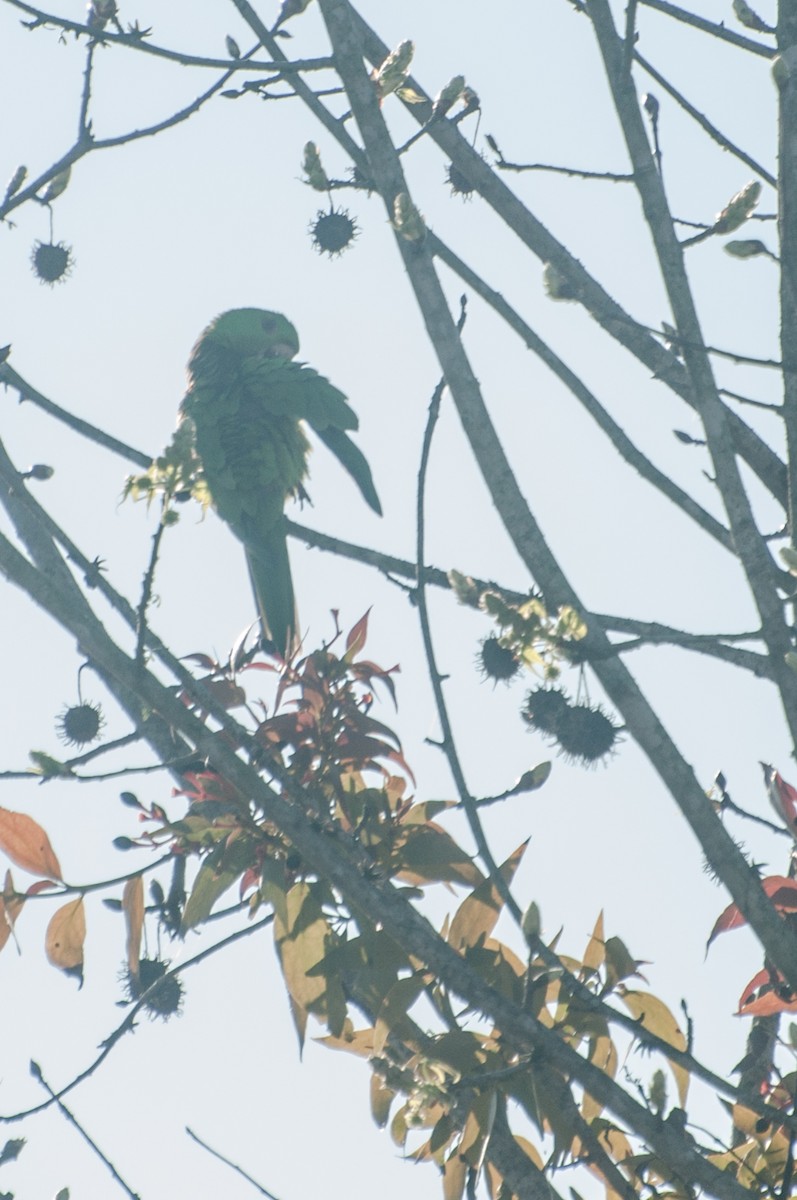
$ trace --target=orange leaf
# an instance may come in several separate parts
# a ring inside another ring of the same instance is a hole
[[[139,971],[141,940],[144,918],[144,898],[142,877],[139,875],[127,881],[123,893],[122,906],[125,916],[127,931],[126,951],[128,968],[133,975],[137,976]]]
[[[31,873],[62,881],[61,869],[48,837],[43,828],[30,817],[24,814],[0,808],[0,847],[16,865]]]
[[[775,908],[781,912],[797,912],[797,881],[784,876],[773,876],[762,881],[761,886]],[[719,933],[744,926],[747,920],[736,905],[732,903],[722,913],[714,925],[707,943],[707,948]]]
[[[737,1015],[752,1016],[763,1016],[772,1015],[782,1012],[797,1012],[797,994],[789,988],[780,974],[765,968],[758,972],[746,986],[740,998]]]
[[[51,964],[78,978],[82,986],[83,972],[83,949],[86,932],[84,903],[81,896],[60,908],[52,917],[47,928],[45,943],[45,952]]]

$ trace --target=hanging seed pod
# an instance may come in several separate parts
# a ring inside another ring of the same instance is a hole
[[[497,636],[491,635],[482,640],[476,661],[479,670],[485,680],[490,679],[495,683],[500,682],[508,683],[515,678],[520,670],[520,662],[512,649],[503,645]]]
[[[72,256],[72,248],[62,242],[54,243],[45,243],[37,241],[34,246],[31,258],[34,273],[42,283],[52,287],[59,282],[64,282],[71,273],[74,266],[74,260]]]
[[[561,714],[556,726],[555,735],[562,754],[572,762],[589,766],[594,765],[611,753],[617,743],[618,731],[614,724],[599,707],[580,704],[570,706]]]
[[[319,253],[325,253],[332,257],[340,255],[358,235],[359,231],[356,223],[345,209],[333,208],[328,211],[320,211],[311,225],[310,230],[315,247]]]
[[[539,687],[530,691],[527,695],[521,714],[524,720],[535,730],[547,736],[557,738],[560,724],[570,707],[569,701],[563,692],[556,688]]]
[[[104,725],[104,720],[100,706],[85,702],[64,709],[57,721],[57,727],[58,735],[65,744],[80,747],[85,746],[97,740]]]

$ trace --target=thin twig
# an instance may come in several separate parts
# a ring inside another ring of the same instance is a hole
[[[84,70],[84,81],[79,114],[77,139],[78,143],[91,138],[91,123],[88,118],[88,112],[90,103],[93,60],[94,53],[97,43],[93,40],[88,43],[86,55],[86,62]]]
[[[167,527],[165,518],[169,510],[164,499],[160,519],[152,540],[152,547],[148,564],[143,580],[141,596],[136,615],[136,631],[137,635],[136,652],[136,660],[139,664],[143,664],[146,644],[147,623],[146,616],[148,608],[152,600],[152,592],[159,553],[163,536]]]
[[[83,23],[45,12],[19,0],[4,0],[5,3],[32,16],[35,22],[25,24],[31,29],[40,26],[51,26],[91,38],[97,43],[121,46],[175,62],[179,65],[215,69],[267,71],[281,73],[285,70],[310,71],[327,69],[333,65],[330,58],[316,58],[295,60],[290,63],[253,61],[242,58],[238,60],[221,59],[213,57],[192,55],[159,46],[140,33],[119,31],[114,33],[106,29],[99,33]]]
[[[108,1170],[113,1178],[131,1200],[141,1200],[139,1194],[133,1191],[121,1176],[113,1164],[101,1150],[97,1144],[78,1121],[74,1115],[50,1087],[46,1081],[38,1064],[32,1061],[30,1065],[31,1073],[49,1095],[67,1121],[73,1126],[88,1145],[96,1156]]]
[[[565,175],[576,178],[614,182],[633,182],[633,175],[629,173],[621,173],[605,171],[596,171],[572,167],[568,167],[546,163],[520,163],[506,160],[493,137],[488,137],[488,142],[496,155],[496,165],[499,170],[520,173],[538,171]]]
[[[633,58],[696,122],[716,143],[743,162],[774,188],[778,185],[775,176],[728,138],[677,89],[636,50]]]
[[[237,1173],[255,1188],[258,1192],[269,1200],[279,1200],[275,1195],[258,1182],[239,1165],[235,1163],[220,1152],[214,1149],[194,1132],[190,1127],[186,1126],[186,1133],[199,1145],[209,1153]]]
[[[643,454],[585,384],[533,330],[508,302],[431,233],[428,241],[433,252],[501,316],[531,350],[573,394],[627,463],[677,507],[728,550],[733,549],[728,530]]]
[[[694,408],[696,403],[687,373],[675,354],[667,350],[645,332],[585,269],[581,262],[538,220],[464,138],[452,121],[436,122],[429,130],[429,136],[468,179],[501,220],[542,263],[551,262],[573,286],[580,302],[607,333],[631,353],[674,392]],[[769,445],[736,414],[731,413],[732,434],[739,453],[771,493],[782,503],[786,503],[786,474],[784,465]],[[373,66],[380,65],[390,50],[358,12],[352,9],[352,17],[362,41],[365,56]],[[407,85],[424,98],[425,104],[405,104],[405,110],[417,123],[423,123],[431,102],[422,86],[413,76],[408,76]],[[343,143],[337,123],[321,110],[318,117],[349,152],[351,139]],[[356,154],[362,159],[361,151],[355,147]]]
[[[76,416],[49,399],[26,382],[6,361],[0,365],[0,384],[19,392],[20,402],[29,402],[81,435],[127,460],[145,468],[151,466],[152,458],[137,450],[85,420]]]
[[[776,50],[728,28],[722,23],[714,23],[692,12],[679,7],[665,0],[639,0],[646,7],[662,12],[713,36],[754,54],[770,59],[775,56]]]
[[[469,790],[458,754],[442,685],[444,678],[438,670],[431,632],[426,593],[425,542],[425,510],[426,484],[433,435],[438,419],[446,379],[442,379],[435,389],[430,405],[423,439],[417,486],[416,511],[416,558],[417,588],[415,593],[429,675],[442,732],[442,748],[448,762],[467,820],[488,875],[517,922],[521,921],[522,913],[492,854],[483,829],[475,801]],[[466,308],[463,296],[457,329],[460,333],[466,318]]]
[[[638,37],[636,26],[638,0],[627,0],[625,18],[625,30],[623,42],[623,63],[626,70],[630,72],[633,59],[634,47]]]
[[[505,528],[526,568],[553,606],[569,605],[582,612],[587,609],[562,569],[524,497],[486,407],[479,385],[455,330],[452,315],[423,241],[408,241],[397,231],[396,244],[475,457]],[[773,958],[790,964],[784,974],[797,982],[797,939],[784,937],[783,923],[762,890],[760,880],[720,822],[691,767],[682,756],[637,683],[617,656],[601,659],[609,644],[604,629],[592,624],[584,645],[598,654],[593,668],[607,693],[690,824],[703,849]],[[362,61],[363,51],[369,59],[376,36],[346,0],[319,0],[335,50],[339,70],[368,153],[371,175],[391,216],[396,195],[411,194]],[[461,135],[442,121],[429,134],[459,157]],[[467,149],[465,170],[478,183],[485,172],[492,182],[495,173]],[[770,559],[768,568],[755,589],[768,586],[773,576]],[[692,402],[702,401],[702,396],[691,396]]]
[[[273,922],[273,914],[269,914],[260,920],[234,932],[180,964],[171,967],[143,992],[124,1019],[102,1042],[100,1052],[90,1064],[69,1082],[56,1092],[51,1092],[51,1099],[42,1103],[14,1113],[0,1115],[0,1123],[13,1123],[46,1110],[80,1085],[97,1070],[125,1034],[134,1030],[136,1016],[146,1006],[151,993],[162,986],[167,979],[175,978],[201,963],[205,959],[244,937],[250,936]]]

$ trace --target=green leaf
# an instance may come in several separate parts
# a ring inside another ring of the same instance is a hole
[[[374,1055],[380,1055],[391,1033],[399,1034],[410,1009],[430,981],[426,973],[418,973],[401,979],[390,989],[381,1007],[374,1029]]]
[[[481,882],[484,876],[463,849],[443,830],[433,825],[405,825],[396,839],[395,846],[397,874],[401,881],[420,885],[431,882],[444,882],[459,883],[472,886]]]
[[[206,920],[218,899],[241,875],[251,856],[251,850],[247,845],[245,862],[239,855],[229,856],[215,850],[201,865],[185,907],[182,924],[183,933],[196,927]]]

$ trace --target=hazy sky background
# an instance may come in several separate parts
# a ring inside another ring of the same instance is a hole
[[[309,525],[412,559],[416,473],[428,402],[439,376],[379,197],[337,193],[362,229],[355,247],[334,262],[314,253],[307,228],[326,201],[300,182],[302,145],[316,139],[329,175],[343,177],[349,163],[299,101],[215,100],[177,129],[81,160],[53,209],[55,238],[73,247],[75,272],[62,287],[40,287],[28,262],[35,240],[48,240],[48,211],[26,205],[0,233],[0,344],[13,343],[12,366],[47,397],[148,453],[157,453],[173,430],[188,354],[198,333],[218,311],[250,304],[284,311],[299,327],[303,356],[351,397],[386,515],[374,517],[322,446],[311,460],[313,508],[292,514]],[[308,1042],[301,1065],[269,934],[247,939],[186,975],[185,1017],[166,1026],[145,1022],[68,1101],[135,1191],[150,1200],[179,1195],[249,1197],[252,1189],[185,1138],[186,1123],[285,1200],[382,1194],[383,1200],[439,1195],[434,1168],[413,1169],[369,1119],[367,1067]],[[529,836],[532,840],[514,889],[521,905],[538,900],[548,937],[564,926],[561,949],[581,953],[599,912],[647,967],[650,988],[674,1008],[688,999],[699,1056],[726,1076],[741,1056],[746,1024],[731,1014],[760,957],[747,931],[722,938],[704,961],[705,938],[728,897],[704,874],[695,840],[640,754],[626,742],[608,765],[590,773],[555,760],[546,788],[490,810],[484,821],[499,861]],[[630,472],[569,395],[474,296],[463,339],[531,508],[588,608],[704,631],[754,629],[753,605],[735,563]],[[360,10],[389,45],[413,38],[415,76],[432,95],[459,72],[481,96],[477,148],[492,133],[509,159],[623,172],[628,165],[588,22],[566,2],[362,1]],[[450,196],[443,155],[422,140],[405,163],[415,200],[432,228],[488,280],[586,381],[644,451],[713,513],[719,511],[702,450],[681,446],[671,429],[700,433],[693,415],[614,345],[581,309],[545,297],[541,264],[509,236],[483,202]],[[51,906],[30,904],[1,959],[0,1114],[43,1098],[27,1071],[31,1055],[54,1087],[81,1071],[122,1016],[116,972],[124,953],[123,921],[91,896],[84,991],[45,963],[41,942]],[[659,648],[627,658],[706,788],[721,767],[736,802],[766,814],[759,758],[792,775],[783,723],[769,688],[710,661]],[[377,715],[398,730],[424,800],[454,795],[444,759],[424,741],[439,734],[414,611],[401,591],[374,572],[292,544],[293,572],[309,646],[331,634],[331,607],[348,627],[372,605],[369,655],[387,667],[400,662],[398,714],[386,702]],[[49,462],[57,473],[36,492],[89,557],[102,556],[115,587],[137,598],[156,515],[119,498],[129,466],[5,394],[1,436],[18,467]],[[631,314],[653,327],[671,318],[632,188],[532,172],[504,178]],[[552,752],[517,715],[529,678],[506,690],[479,683],[473,660],[489,623],[442,594],[431,595],[435,644],[472,793],[496,794]],[[63,154],[75,137],[86,43],[20,27],[21,12],[0,4],[0,178],[25,162],[32,178]],[[226,652],[254,615],[240,547],[217,519],[188,509],[165,543],[151,624],[177,654]],[[774,171],[775,95],[767,63],[640,8],[641,51],[728,135]],[[9,586],[2,589],[0,766],[24,769],[29,748],[64,754],[54,732],[57,714],[76,699],[78,657],[70,640]],[[494,513],[449,400],[434,440],[429,491],[429,561],[523,589],[531,585]],[[180,811],[166,775],[89,785],[4,782],[0,804],[32,814],[47,828],[70,883],[120,875],[139,861],[112,850],[111,838],[136,832],[136,816],[117,801],[123,786]],[[714,238],[690,252],[689,265],[708,341],[754,355],[778,357],[777,270],[769,260],[733,261]],[[159,120],[197,96],[217,76],[116,47],[98,50],[91,111],[96,137],[114,136]],[[712,142],[655,86],[660,105],[665,179],[675,213],[708,222],[753,174]],[[48,1113],[23,1127],[31,1145],[16,1165],[0,1168],[0,1189],[46,1198],[68,1183],[74,1197],[115,1195],[113,1182],[62,1119]],[[229,33],[247,50],[252,42],[231,3],[121,3],[121,20],[151,27],[158,45],[220,57]],[[716,371],[724,385],[762,399],[779,399],[775,374],[721,362]],[[292,56],[327,53],[321,16],[314,6],[290,25]],[[778,874],[786,867],[785,842],[734,826],[756,859]],[[90,672],[83,672],[84,696],[103,703],[111,737],[127,732],[124,720]],[[218,926],[163,953],[184,958],[223,934]],[[729,1],[706,0],[692,7],[737,29]],[[398,139],[416,128],[394,98],[384,108]],[[439,891],[429,906],[438,921],[462,899]],[[743,411],[768,438],[781,437],[774,417]],[[749,230],[776,250],[774,224],[754,224]],[[697,1112],[724,1134],[726,1122],[712,1103]],[[767,529],[781,518],[754,490]],[[464,288],[440,268],[453,306]],[[651,1065],[637,1055],[628,1069],[647,1080]],[[84,6],[65,2],[56,11],[80,20]],[[765,186],[759,212],[774,212],[774,193]],[[270,0],[257,8],[270,25],[279,6]],[[130,749],[114,765],[143,761]]]

